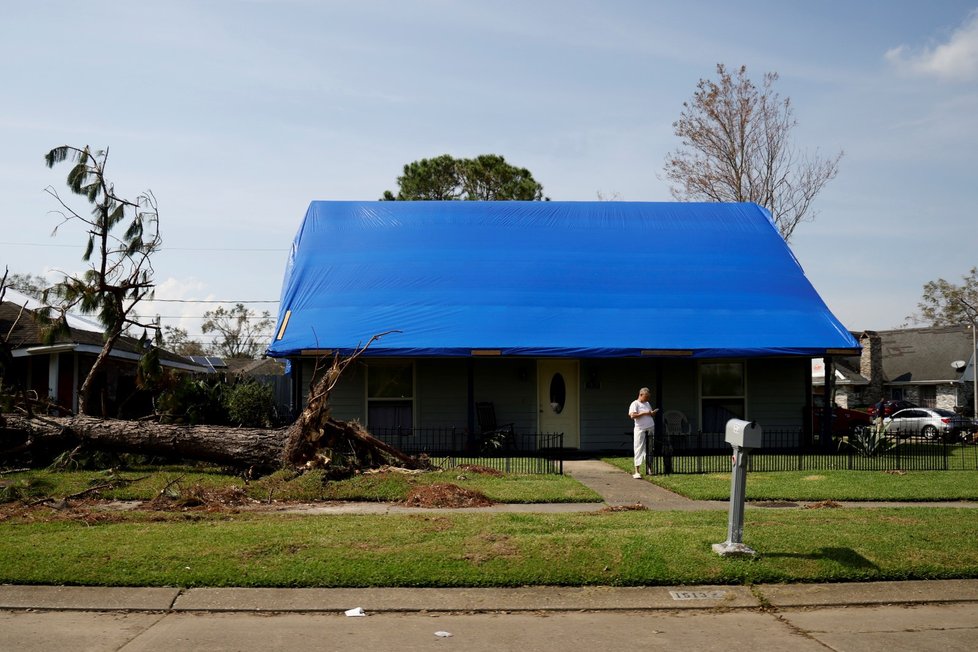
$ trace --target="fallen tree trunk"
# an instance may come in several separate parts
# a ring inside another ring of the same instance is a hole
[[[88,449],[161,456],[213,463],[243,470],[267,471],[282,468],[332,468],[343,474],[390,463],[417,469],[420,461],[375,438],[354,422],[344,422],[329,418],[316,422],[316,431],[306,437],[299,421],[290,428],[266,429],[203,425],[189,426],[94,418],[86,416],[29,418],[8,413],[6,431],[27,433],[27,441],[9,447],[0,442],[0,452],[22,453],[31,449],[69,449],[80,444]],[[294,442],[289,455],[284,454],[290,441]]]
[[[236,428],[204,425],[192,426],[163,424],[147,422],[101,419],[87,416],[28,418],[15,415],[6,415],[8,430],[26,432],[33,447],[52,447],[60,444],[64,447],[81,444],[92,449],[197,460],[245,469],[250,468],[268,469],[281,467],[282,454],[288,429]]]
[[[26,440],[13,445],[0,441],[0,460],[7,451],[21,453],[32,448],[51,448],[58,446],[66,450],[79,444],[91,449],[161,456],[214,463],[243,470],[267,471],[282,468],[304,469],[325,468],[338,476],[387,464],[394,464],[410,468],[421,468],[424,463],[373,437],[357,421],[347,422],[330,417],[329,396],[343,371],[366,347],[358,352],[343,360],[335,358],[330,366],[314,383],[305,409],[291,427],[276,429],[242,428],[208,425],[187,426],[152,422],[103,419],[80,415],[71,417],[27,417],[11,414],[6,415],[6,431],[26,432]]]

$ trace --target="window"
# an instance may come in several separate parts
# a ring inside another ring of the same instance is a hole
[[[549,391],[550,407],[555,414],[559,414],[563,411],[566,401],[567,392],[566,391],[566,384],[563,375],[558,372],[554,374],[551,380]]]
[[[400,428],[409,429],[413,427],[413,391],[414,371],[412,362],[372,362],[367,365],[367,425],[375,434]]]
[[[722,363],[705,363],[700,366],[700,389],[703,432],[710,433],[724,433],[727,420],[733,418],[745,419],[745,395],[744,364],[740,362],[724,362]]]
[[[933,408],[937,407],[937,387],[932,385],[928,386],[924,386],[920,387],[920,405],[923,407]]]

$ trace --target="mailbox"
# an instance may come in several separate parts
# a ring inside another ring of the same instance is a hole
[[[762,442],[762,428],[754,422],[737,419],[731,419],[727,421],[725,437],[726,442],[735,447],[750,449],[761,448]]]
[[[746,473],[751,450],[761,448],[762,444],[762,429],[757,423],[738,419],[727,420],[725,431],[725,440],[733,447],[730,503],[727,540],[723,543],[713,545],[713,551],[722,556],[742,555],[752,556],[757,553],[743,543],[743,520],[745,504]]]

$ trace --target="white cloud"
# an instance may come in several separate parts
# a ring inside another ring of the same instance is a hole
[[[207,283],[195,278],[176,278],[172,276],[157,284],[154,294],[155,300],[141,302],[138,308],[139,315],[150,317],[157,314],[163,316],[162,322],[163,326],[172,326],[186,330],[191,337],[201,338],[200,326],[202,322],[200,318],[204,311],[215,306],[196,302],[202,300],[213,300],[214,296],[207,289]],[[181,303],[177,301],[192,301],[188,303]]]
[[[903,44],[884,53],[886,59],[903,71],[918,75],[934,77],[949,81],[969,81],[978,79],[978,10],[973,10],[959,28],[952,33],[948,41],[932,47],[925,47],[916,51]]]

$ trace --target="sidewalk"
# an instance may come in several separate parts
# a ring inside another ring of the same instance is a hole
[[[102,652],[182,651],[363,650],[460,650],[484,652],[568,649],[680,649],[727,652],[732,649],[856,652],[905,650],[944,652],[973,649],[978,638],[978,580],[815,585],[582,588],[454,589],[209,589],[36,587],[0,586],[0,649],[27,652],[74,649]],[[345,617],[345,611],[361,608],[365,617]]]

